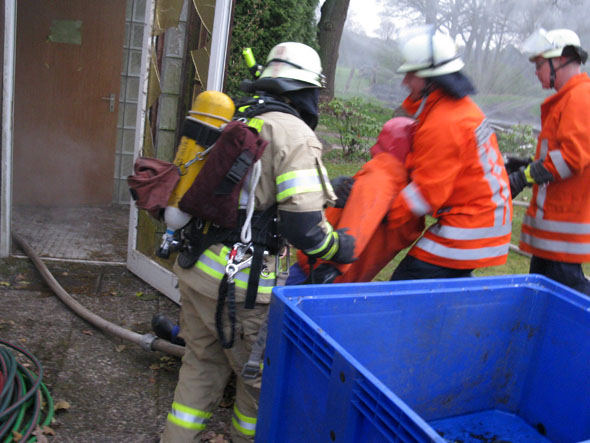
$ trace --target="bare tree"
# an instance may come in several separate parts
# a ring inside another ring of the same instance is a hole
[[[350,0],[326,0],[321,9],[321,17],[318,26],[318,31],[319,53],[327,83],[326,87],[322,92],[322,100],[329,101],[334,98],[334,92],[336,68],[338,59],[340,42],[349,7]]]
[[[390,17],[381,15],[381,25],[378,33],[379,37],[383,40],[388,41],[392,40],[395,34],[397,28],[394,22]]]
[[[440,1],[438,0],[383,0],[384,8],[384,14],[393,18],[412,19],[418,23],[427,24],[438,25],[438,9]],[[412,12],[417,13],[417,15],[412,14]]]
[[[534,29],[545,23],[554,22],[558,16],[565,28],[571,20],[564,21],[564,12],[573,9],[581,11],[590,0],[572,0],[559,2],[559,6],[554,0],[404,0],[383,0],[387,7],[387,13],[391,16],[413,18],[412,22],[433,24],[436,29],[447,33],[463,46],[463,57],[479,90],[484,92],[497,88],[502,78],[500,72],[506,68],[502,63],[502,54],[508,48],[515,47]],[[573,3],[578,3],[577,8],[573,8]]]

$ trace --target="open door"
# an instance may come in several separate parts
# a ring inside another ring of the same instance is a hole
[[[144,211],[138,211],[133,203],[130,208],[127,268],[178,304],[180,300],[176,276],[171,270],[171,262],[161,263],[155,256],[155,251],[159,244],[159,237],[155,234],[154,223]],[[208,44],[204,47],[191,52],[194,64],[207,69],[199,77],[208,79],[202,82],[208,90],[222,90],[226,61],[232,6],[232,0],[195,0],[189,2],[189,7],[195,7],[208,35]],[[149,146],[151,139],[148,110],[151,105],[149,92],[154,86],[157,75],[153,60],[152,30],[154,26],[155,0],[146,0],[146,26],[144,30],[140,85],[136,126],[134,157],[154,155]],[[166,158],[168,162],[174,158]]]
[[[3,23],[2,141],[0,256],[5,257],[11,254],[11,230],[15,224],[13,206],[17,204],[39,207],[54,207],[105,206],[111,203],[113,196],[113,170],[115,162],[118,99],[121,82],[121,64],[125,27],[126,2],[118,0],[90,0],[82,2],[74,0],[34,0],[23,2],[3,0],[1,19]]]
[[[13,204],[32,206],[64,206],[109,205],[113,198],[113,185],[122,53],[125,33],[125,3],[118,0],[87,0],[83,2],[68,0],[29,0],[18,3],[16,51],[14,125]]]

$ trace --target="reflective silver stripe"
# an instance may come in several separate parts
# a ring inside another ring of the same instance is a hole
[[[507,254],[509,246],[508,242],[504,245],[491,247],[487,247],[472,249],[452,248],[439,244],[434,241],[424,237],[422,237],[418,242],[416,246],[436,256],[459,261],[478,260],[499,257]]]
[[[168,421],[182,428],[193,430],[204,430],[211,416],[211,413],[186,406],[176,402],[173,402],[171,410],[167,417]]]
[[[487,119],[484,119],[475,131],[476,139],[478,146],[483,145],[491,136],[493,132],[489,124]]]
[[[277,178],[277,201],[280,202],[293,195],[310,192],[322,192],[323,188],[321,180],[316,169],[294,171],[283,174]]]
[[[224,247],[218,256],[214,255],[210,250],[205,251],[201,256],[195,265],[196,267],[217,280],[221,280],[225,274],[225,269],[230,248]],[[267,275],[261,274],[258,287],[258,291],[264,293],[270,293],[273,287],[276,286],[276,274],[272,272]],[[234,277],[234,282],[238,288],[246,289],[248,284],[250,269],[249,267],[238,272]]]
[[[414,119],[418,119],[418,117],[422,112],[426,104],[428,96],[428,93],[425,94],[427,95],[424,95],[420,104],[415,114],[412,116]]]
[[[543,139],[541,140],[540,159],[543,160],[547,157],[546,156],[548,151],[548,141],[547,139]]]
[[[541,219],[544,217],[544,204],[546,200],[547,185],[535,185],[533,186],[537,186],[537,197],[536,201],[537,205],[535,217]]]
[[[221,280],[225,274],[225,267],[227,263],[227,256],[225,260],[225,264],[220,263],[216,260],[213,257],[209,256],[210,250],[206,250],[201,256],[197,262],[195,266],[216,279]]]
[[[484,172],[484,178],[488,183],[492,193],[491,200],[495,204],[494,215],[494,226],[502,226],[510,223],[511,217],[509,206],[507,203],[510,197],[508,192],[510,188],[502,176],[502,169],[498,163],[498,155],[490,139],[493,133],[492,129],[489,126],[487,119],[484,119],[475,132],[478,145],[478,151],[480,163]]]
[[[569,242],[565,241],[552,240],[539,238],[526,233],[521,233],[521,241],[537,249],[553,252],[562,253],[583,255],[590,254],[590,243]]]
[[[249,278],[250,270],[249,268],[238,272],[234,277],[234,281],[236,282],[236,286],[246,288]],[[271,288],[275,286],[275,273],[271,273],[266,277],[261,275],[259,282],[259,287]],[[240,285],[239,283],[243,283],[244,285]]]
[[[233,426],[242,433],[249,436],[255,436],[256,423],[257,421],[256,417],[249,417],[243,414],[238,410],[237,406],[234,406],[232,421]]]
[[[530,226],[537,229],[549,232],[572,234],[590,234],[590,223],[583,223],[567,222],[546,220],[538,218],[534,218],[526,214],[523,219],[523,224]]]
[[[565,161],[562,154],[560,150],[549,151],[549,155],[557,171],[562,179],[567,178],[573,175],[573,173]]]
[[[185,412],[172,408],[170,414],[176,418],[185,422],[192,423],[199,425],[206,425],[209,420],[208,418],[201,417]]]
[[[412,213],[417,216],[421,216],[432,212],[431,206],[429,204],[422,195],[418,187],[415,183],[411,182],[401,191],[402,196],[410,208]]]
[[[507,224],[500,226],[481,228],[462,228],[438,224],[438,223],[429,228],[429,232],[430,232],[440,237],[451,240],[476,240],[504,236],[511,233],[511,224]]]

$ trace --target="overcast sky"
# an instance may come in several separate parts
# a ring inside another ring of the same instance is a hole
[[[380,26],[379,12],[381,7],[376,0],[350,0],[348,15],[346,20],[351,20],[360,25],[367,35],[372,36],[377,36],[376,29]]]
[[[352,20],[356,24],[368,35],[373,37],[377,36],[376,30],[378,29],[380,25],[379,12],[382,7],[376,0],[350,0],[347,18],[347,24]],[[325,0],[320,0],[316,13],[316,17],[319,21],[320,15],[320,9]]]

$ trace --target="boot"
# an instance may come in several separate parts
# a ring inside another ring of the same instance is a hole
[[[167,340],[176,345],[185,346],[185,342],[183,338],[178,337],[179,330],[179,326],[175,324],[163,315],[161,314],[157,314],[153,316],[151,324],[153,332],[160,338]]]
[[[339,271],[329,263],[322,263],[316,268],[311,271],[310,274],[303,284],[327,284],[332,283],[337,277],[341,275]]]

